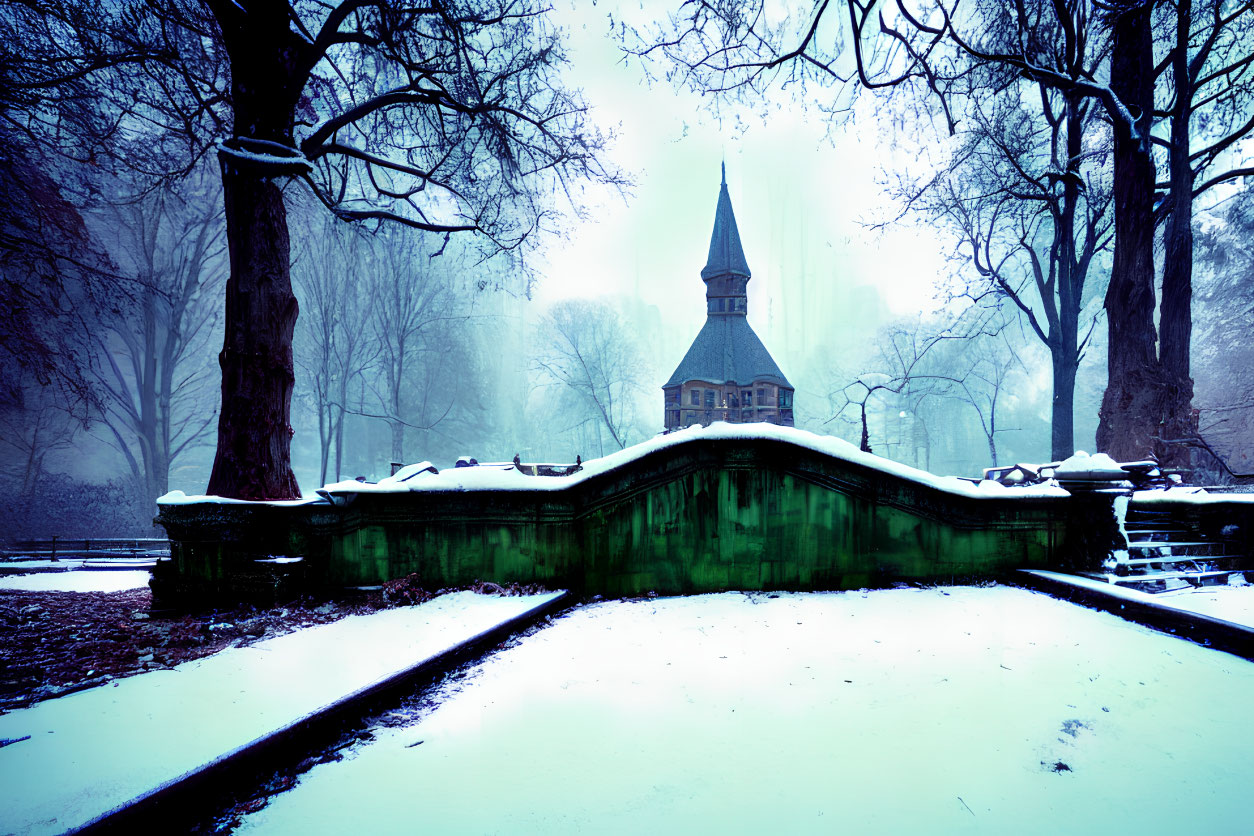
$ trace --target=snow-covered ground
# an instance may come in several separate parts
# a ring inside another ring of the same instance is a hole
[[[551,601],[557,594],[500,598],[463,592],[442,596],[424,604],[346,618],[180,665],[120,680],[112,684],[44,702],[0,716],[0,737],[11,742],[0,748],[0,833],[58,833],[79,828],[116,808],[210,764],[385,679]]]
[[[581,608],[487,661],[420,724],[379,733],[340,762],[319,766],[243,824],[249,833],[1017,833],[1250,833],[1249,766],[1254,748],[1254,664],[1020,588],[992,587],[769,596],[736,594],[607,603]]]
[[[1254,628],[1254,585],[1246,584],[1239,586],[1216,586],[1182,591],[1177,593],[1165,593],[1157,598],[1165,604],[1176,608],[1198,613]]]
[[[1099,592],[1117,599],[1136,601],[1201,614],[1254,628],[1254,586],[1245,581],[1242,575],[1234,576],[1228,585],[1216,585],[1159,593],[1150,593],[1100,580],[1061,573],[1037,570],[1025,570],[1030,574]]]
[[[104,570],[100,571],[76,570],[61,572],[47,572],[23,575],[0,575],[0,590],[35,592],[117,592],[148,587],[152,574],[146,570]]]

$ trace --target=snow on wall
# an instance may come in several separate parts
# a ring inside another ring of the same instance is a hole
[[[394,476],[372,483],[347,480],[326,485],[319,493],[338,495],[373,493],[389,494],[432,491],[559,491],[568,489],[590,478],[607,473],[660,450],[705,440],[781,441],[952,494],[971,498],[1066,497],[1068,492],[1054,484],[1009,488],[991,480],[977,483],[951,476],[939,476],[861,450],[843,440],[798,429],[768,424],[731,424],[716,422],[708,427],[696,426],[662,435],[600,458],[583,462],[581,471],[565,476],[530,476],[510,466],[485,465],[446,469],[436,474],[427,470],[429,462],[408,466]],[[203,496],[189,496],[180,491],[173,491],[157,499],[160,506],[209,502],[244,503],[249,501]],[[324,501],[314,495],[303,499],[268,504],[294,505]]]

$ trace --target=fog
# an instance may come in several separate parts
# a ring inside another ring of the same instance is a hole
[[[301,311],[296,327],[292,465],[303,492],[340,478],[378,479],[398,464],[429,460],[443,469],[463,455],[482,461],[570,461],[602,455],[662,431],[662,387],[707,315],[702,278],[723,168],[750,269],[748,320],[796,389],[796,426],[860,442],[859,402],[868,382],[896,381],[866,397],[868,442],[873,452],[940,473],[974,476],[995,463],[1050,460],[1051,358],[1013,303],[971,299],[970,284],[979,280],[954,230],[906,208],[894,184],[931,175],[955,148],[942,124],[903,126],[884,98],[864,96],[846,102],[847,112],[829,113],[804,86],[772,87],[764,97],[743,103],[704,97],[666,79],[665,66],[624,56],[621,23],[644,26],[663,17],[668,4],[568,2],[554,10],[570,45],[565,80],[582,89],[596,123],[614,135],[608,156],[633,182],[625,189],[574,184],[552,195],[558,228],[515,251],[485,255],[484,242],[371,223],[357,226],[334,221],[294,182],[284,188],[292,231],[292,276]],[[137,436],[106,406],[89,406],[73,425],[49,426],[43,446],[11,443],[3,452],[9,482],[140,483],[138,519],[166,488],[203,493],[214,452],[218,380],[211,361],[221,343],[220,292],[228,269],[220,211],[208,220],[210,243],[186,308],[197,329],[173,378],[185,383],[172,420],[180,445],[166,484],[145,480]],[[1094,334],[1078,366],[1074,447],[1091,450],[1106,373],[1101,298],[1111,265],[1108,251],[1097,253],[1080,320]],[[83,214],[114,262],[140,274],[142,265],[174,264],[190,239],[187,211],[156,224],[142,253],[123,233],[129,221],[89,208]],[[136,386],[145,350],[100,328],[93,381],[104,390]],[[1199,402],[1220,403],[1224,378],[1213,345],[1195,346]],[[968,333],[977,318],[988,363],[976,375],[973,343],[932,345],[935,335]],[[597,347],[594,373],[580,378],[569,365],[572,339]],[[899,372],[906,343],[927,354],[927,374],[908,381]],[[220,186],[201,184],[180,198],[194,207],[219,206]],[[27,435],[38,425],[38,398],[28,394],[13,421]],[[1227,424],[1228,449],[1248,448],[1248,430]],[[991,429],[989,393],[996,394],[996,431]]]

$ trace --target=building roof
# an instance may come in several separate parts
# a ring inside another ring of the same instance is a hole
[[[670,387],[694,380],[706,381],[719,384],[727,382],[746,385],[760,381],[766,381],[792,388],[764,345],[743,316],[710,315],[678,367],[664,386]]]
[[[701,272],[702,279],[706,280],[723,275],[738,275],[748,279],[751,275],[743,250],[726,182],[724,164],[721,188],[717,204],[714,226],[711,238],[707,263]]]

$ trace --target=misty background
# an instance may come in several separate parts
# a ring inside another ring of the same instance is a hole
[[[333,220],[295,184],[287,189],[296,298],[293,468],[305,494],[337,479],[386,477],[395,462],[451,466],[457,458],[562,462],[595,458],[662,431],[662,387],[704,321],[704,265],[723,165],[749,267],[749,321],[796,389],[796,426],[860,443],[862,405],[873,452],[935,473],[974,476],[994,464],[1050,461],[1050,354],[1006,298],[971,293],[978,281],[960,232],[909,202],[910,184],[935,175],[957,146],[941,127],[902,131],[884,98],[861,97],[839,118],[787,90],[753,106],[719,105],[647,73],[660,71],[624,57],[619,26],[663,18],[668,4],[558,3],[555,14],[569,39],[568,83],[583,89],[596,123],[614,134],[609,157],[635,181],[627,190],[594,190],[574,202],[554,193],[562,230],[530,248],[484,258],[472,242],[395,227],[354,226]],[[62,349],[82,353],[98,398],[68,402],[25,371],[6,370],[6,388],[23,396],[5,400],[0,448],[4,492],[13,498],[9,536],[145,533],[159,495],[169,490],[203,493],[212,463],[220,380],[221,294],[228,270],[220,188],[211,160],[186,180],[133,201],[122,183],[91,183],[89,203],[77,206],[89,238],[126,280],[127,293],[100,303],[80,299],[91,339]],[[1239,334],[1248,326],[1248,280],[1231,287],[1233,270],[1248,278],[1251,222],[1245,183],[1237,180],[1199,204],[1193,372],[1202,430],[1237,470],[1250,470],[1249,348]],[[1076,448],[1091,450],[1106,373],[1102,300],[1111,254],[1097,252],[1080,318],[1093,335],[1079,364],[1074,411]],[[32,183],[64,177],[30,157]]]

